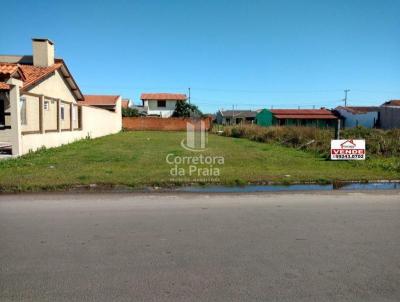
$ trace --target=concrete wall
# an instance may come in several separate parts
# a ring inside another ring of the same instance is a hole
[[[44,102],[48,102],[48,108],[47,110],[43,110],[44,126],[44,130],[57,130],[57,103],[56,101],[45,98]]]
[[[186,131],[187,122],[189,122],[192,120],[189,118],[170,118],[148,117],[123,117],[122,122],[123,120],[123,128],[127,130],[137,131],[144,130],[169,131]],[[206,130],[208,130],[212,127],[212,123],[211,118],[204,118]]]
[[[71,104],[62,102],[60,105],[60,125],[61,129],[70,129],[71,124],[70,123],[71,119],[70,116],[70,112]],[[64,112],[64,118],[62,118],[61,113],[62,109]]]
[[[40,111],[39,104],[39,98],[37,97],[23,95],[22,98],[25,99],[26,113],[26,124],[22,124],[22,120],[21,123],[21,131],[38,131],[40,126],[39,121],[39,109]],[[21,110],[22,112],[22,107]]]
[[[345,110],[341,109],[337,109],[337,110],[344,119],[344,126],[345,128],[349,128],[358,126],[362,126],[368,128],[373,128],[378,120],[378,112],[369,112],[361,114],[354,114]]]
[[[60,146],[66,144],[88,137],[94,138],[104,136],[110,134],[118,133],[121,129],[122,123],[121,112],[111,112],[103,109],[87,106],[82,106],[82,130],[56,132],[52,132],[41,134],[32,134],[22,135],[21,144],[22,142],[22,154],[26,154],[30,151],[35,151],[44,146],[48,148]]]

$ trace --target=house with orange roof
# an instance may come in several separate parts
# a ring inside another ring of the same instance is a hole
[[[130,99],[125,99],[127,98],[121,100],[121,107],[125,109],[130,108],[130,103],[131,103]]]
[[[142,101],[143,107],[146,112],[148,116],[158,116],[164,118],[171,117],[175,109],[176,103],[179,101],[186,102],[187,98],[186,94],[170,93],[142,93],[140,98]]]
[[[69,143],[85,137],[97,137],[118,132],[122,129],[120,97],[113,103],[113,109],[109,110],[106,96],[95,97],[101,102],[105,101],[103,106],[93,106],[93,97],[85,98],[63,59],[55,58],[54,43],[47,39],[32,39],[33,55],[0,55],[0,154],[9,153],[14,156],[25,154],[43,147],[54,147]]]
[[[100,108],[115,112],[119,109],[117,108],[123,108],[122,104],[121,96],[117,95],[84,95],[84,100],[79,103],[82,105],[86,105]]]
[[[338,117],[331,111],[325,108],[319,109],[263,109],[259,111],[256,117],[256,121],[257,125],[264,126],[298,126],[321,127],[337,127],[338,121]]]

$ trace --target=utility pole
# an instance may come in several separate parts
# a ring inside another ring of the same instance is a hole
[[[235,112],[234,105],[232,105],[232,124],[236,124],[235,121]]]
[[[190,105],[191,102],[191,89],[189,86],[188,91],[188,101]]]
[[[349,91],[350,93],[350,89],[346,89],[344,90],[345,94],[344,103],[345,103],[345,107],[347,107],[347,96]]]

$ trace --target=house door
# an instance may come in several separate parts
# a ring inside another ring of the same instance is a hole
[[[0,99],[0,126],[4,126],[5,124],[5,115],[4,100]]]

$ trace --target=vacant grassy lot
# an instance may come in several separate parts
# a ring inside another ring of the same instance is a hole
[[[172,177],[169,172],[174,166],[166,162],[167,155],[182,156],[195,156],[201,154],[185,150],[179,145],[186,132],[122,132],[122,133],[92,140],[81,141],[55,149],[44,150],[13,160],[0,161],[0,191],[46,190],[59,189],[82,184],[118,184],[131,186],[164,185],[198,182],[203,183],[210,182],[210,177],[199,176],[199,174],[187,175],[187,169],[185,177]],[[218,177],[212,177],[212,181],[227,184],[259,183],[272,181],[281,183],[300,182],[325,182],[337,180],[359,180],[400,179],[400,170],[391,168],[396,159],[392,158],[381,159],[371,158],[364,162],[339,162],[327,161],[323,158],[312,153],[281,146],[228,137],[222,137],[209,134],[208,149],[202,155],[224,156],[224,165],[213,165],[221,169]],[[186,169],[189,165],[178,165]],[[199,166],[207,168],[208,164]]]

